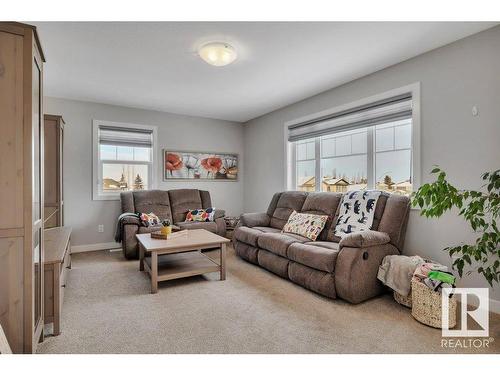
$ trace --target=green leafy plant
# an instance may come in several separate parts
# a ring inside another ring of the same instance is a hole
[[[471,269],[466,274],[472,273],[474,269],[485,278],[492,287],[494,282],[500,283],[500,233],[498,227],[500,216],[500,170],[485,173],[481,176],[484,182],[481,191],[467,190],[459,190],[446,180],[446,173],[436,166],[430,173],[437,175],[437,181],[422,185],[412,196],[412,204],[421,208],[421,216],[430,217],[440,217],[447,211],[455,207],[459,209],[459,213],[470,225],[478,237],[474,244],[464,244],[443,249],[451,256],[456,255],[452,267],[458,271],[461,278],[467,264]]]

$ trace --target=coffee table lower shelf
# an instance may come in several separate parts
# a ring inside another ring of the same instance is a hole
[[[199,251],[192,251],[188,252],[160,255],[158,257],[158,268],[157,281],[163,281],[215,272],[220,272],[220,265],[210,258]],[[145,271],[149,273],[152,277],[152,261],[150,257],[144,259],[144,265]]]

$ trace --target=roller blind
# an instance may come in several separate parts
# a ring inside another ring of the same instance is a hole
[[[358,107],[310,120],[288,126],[288,140],[291,142],[314,137],[375,125],[392,121],[407,119],[412,117],[412,98],[411,94],[405,94],[372,103],[368,105]]]
[[[99,144],[104,145],[109,145],[133,147],[147,147],[151,148],[153,143],[152,136],[153,131],[146,129],[125,128],[108,126],[99,126]]]

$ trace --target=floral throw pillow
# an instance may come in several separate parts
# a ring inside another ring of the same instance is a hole
[[[284,227],[283,228],[282,232],[289,233],[297,234],[310,239],[310,240],[315,241],[323,229],[327,221],[328,217],[327,215],[320,215],[299,213],[295,211],[293,211]]]
[[[199,209],[189,210],[186,216],[186,221],[208,222],[214,221],[215,209],[215,208],[211,207],[213,208]]]
[[[160,224],[160,220],[157,215],[156,215],[153,213],[145,214],[147,213],[138,213],[138,215],[140,219],[142,225],[146,227],[152,226]]]

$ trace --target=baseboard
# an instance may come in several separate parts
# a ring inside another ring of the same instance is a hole
[[[83,245],[72,246],[71,249],[71,253],[78,253],[94,251],[103,250],[107,250],[112,249],[121,248],[121,244],[116,242],[110,242],[106,243],[99,243]]]

